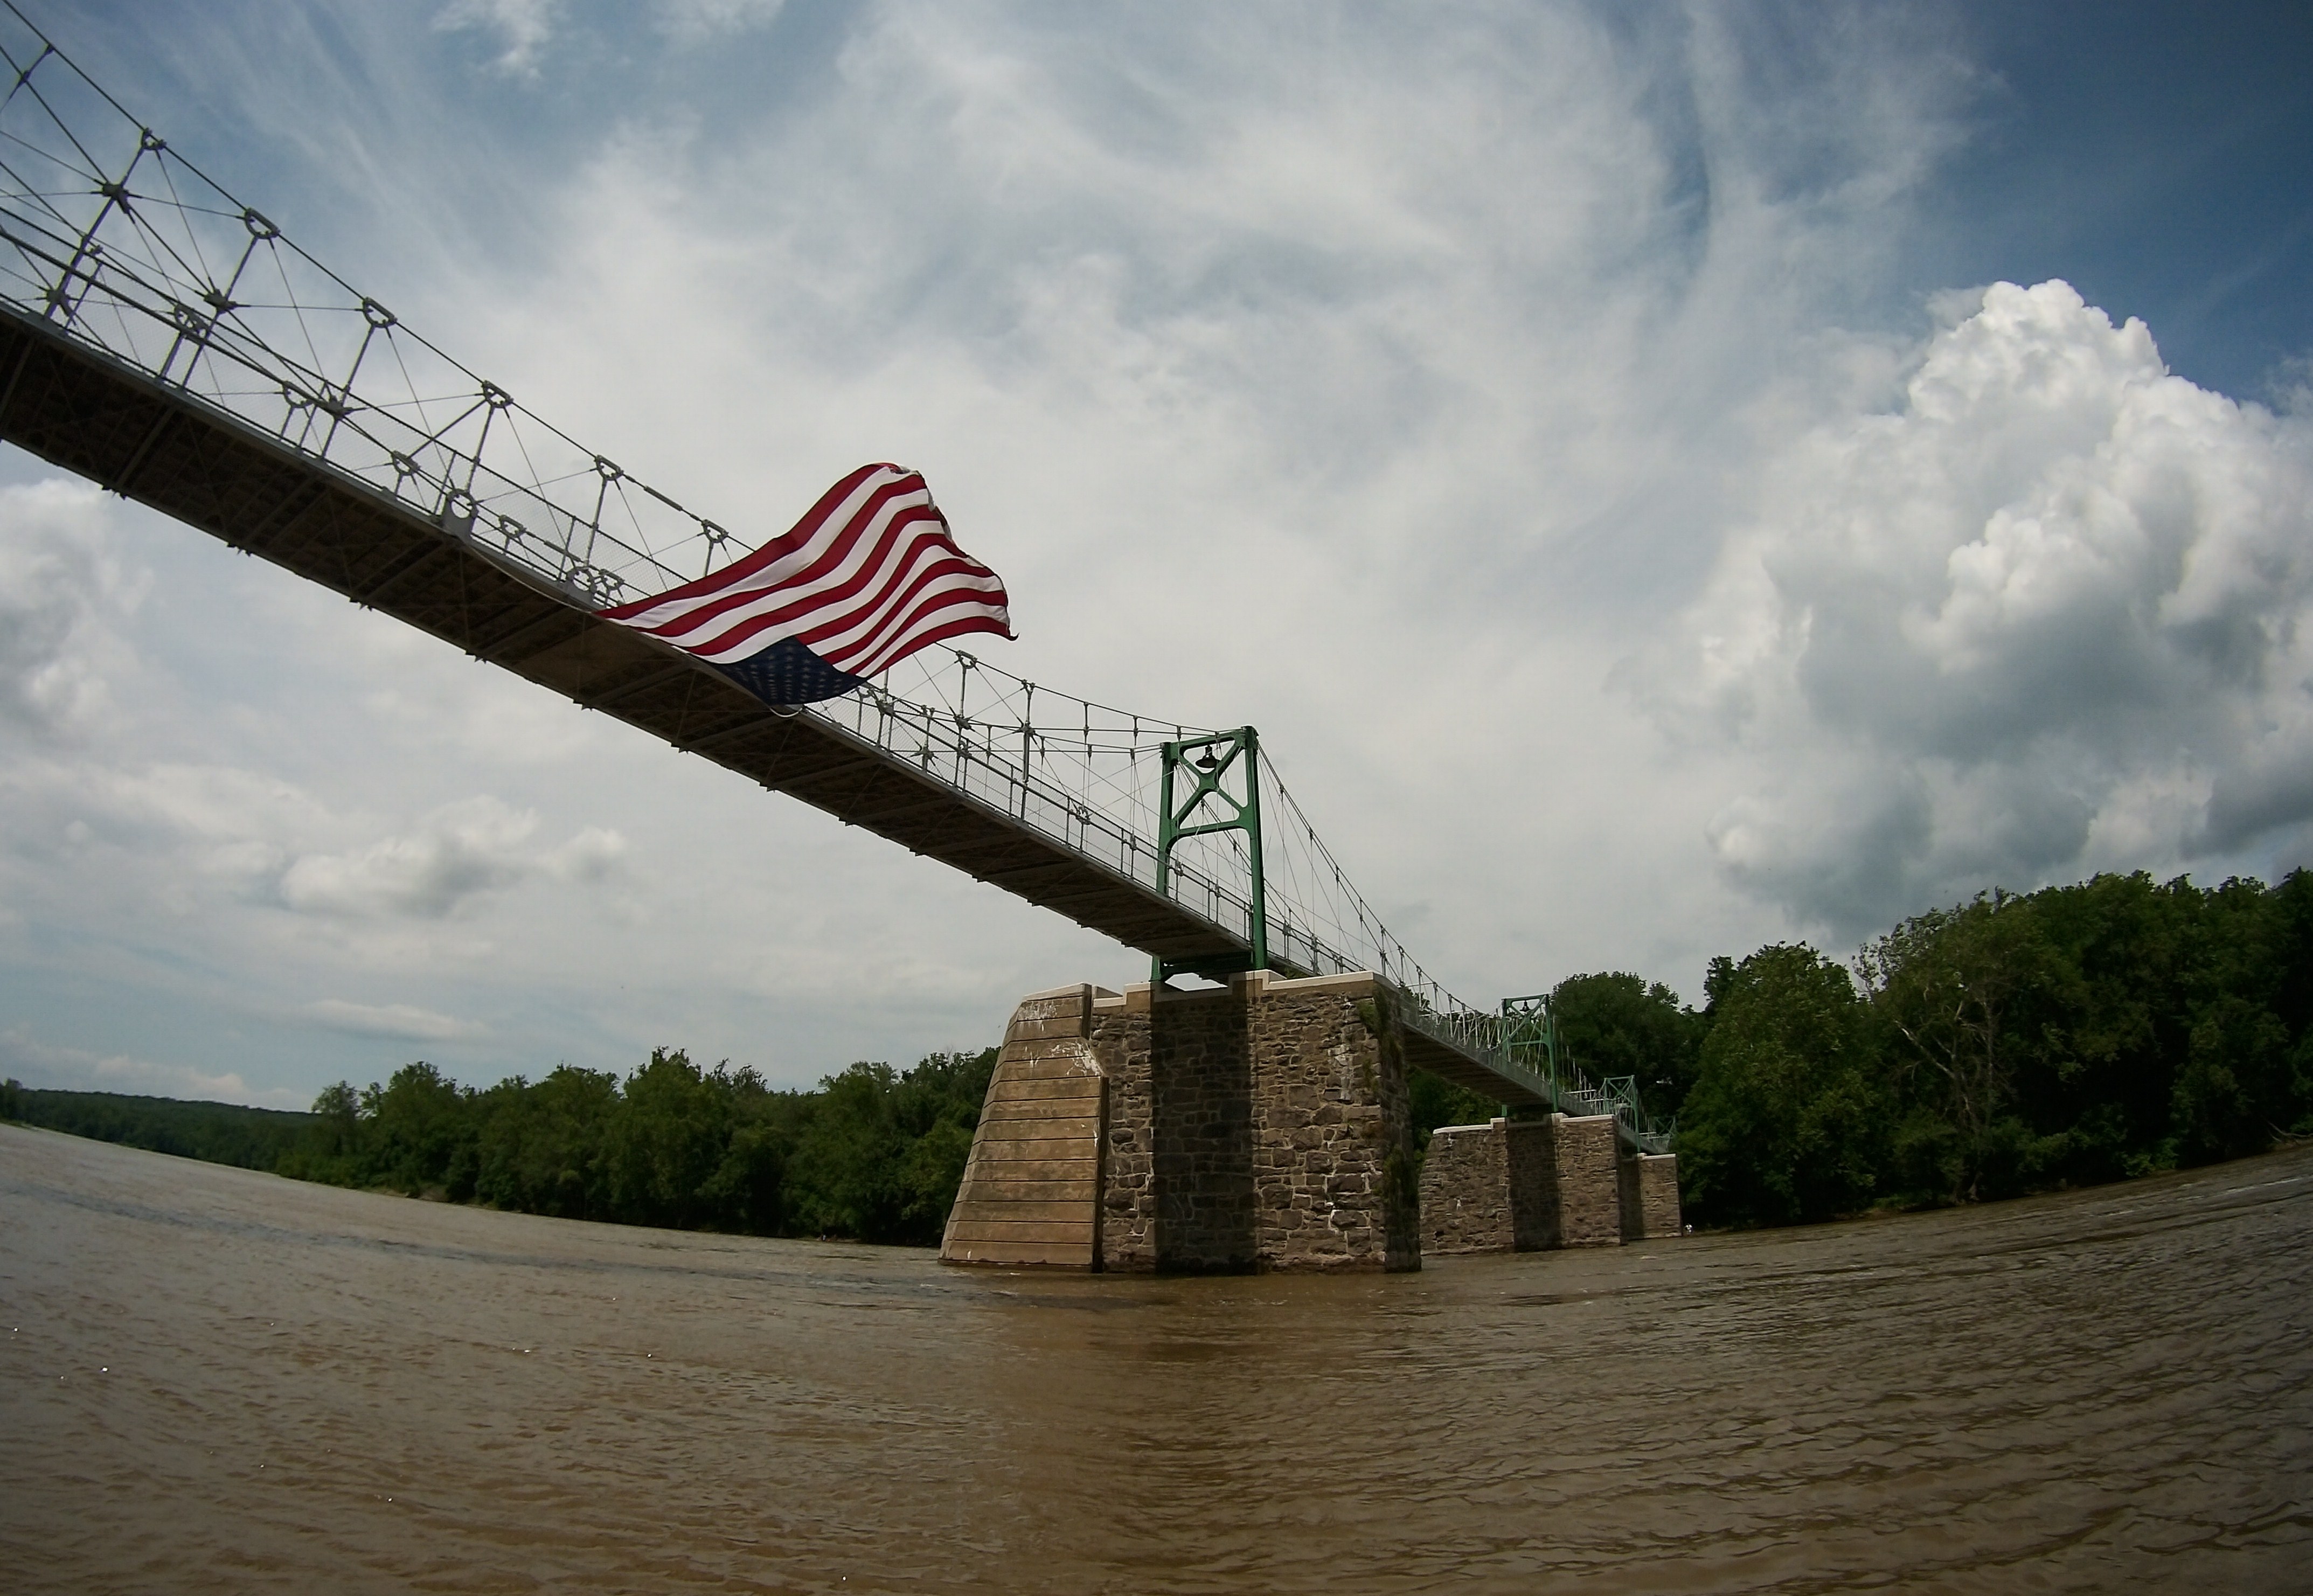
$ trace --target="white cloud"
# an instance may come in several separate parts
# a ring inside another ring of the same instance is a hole
[[[2273,408],[2282,413],[2300,417],[2313,417],[2313,353],[2300,353],[2280,360],[2268,375],[2265,388]]]
[[[367,1005],[330,998],[308,1004],[303,1012],[317,1022],[331,1029],[356,1036],[420,1041],[448,1041],[478,1037],[487,1034],[487,1027],[409,1004]]]
[[[2019,886],[2103,866],[2168,865],[2239,851],[2313,816],[2313,424],[2205,392],[2168,373],[2141,322],[2115,325],[2063,283],[1992,286],[1921,348],[1889,409],[1820,426],[1774,463],[1754,524],[1732,539],[1711,587],[1687,615],[1680,648],[1655,661],[1647,690],[1658,712],[1695,746],[1733,745],[1751,785],[1711,822],[1711,843],[1729,877],[1807,916],[1851,931],[1996,880]]]
[[[545,869],[563,880],[590,884],[604,881],[620,870],[629,851],[628,842],[615,829],[589,825],[548,855],[543,862]]]
[[[184,98],[138,108],[165,133],[231,104],[259,119],[248,146],[188,151],[230,182],[292,184],[301,242],[555,423],[748,537],[778,531],[838,473],[874,457],[925,468],[965,544],[1006,573],[1023,639],[990,655],[1038,681],[1169,717],[1253,723],[1349,872],[1448,984],[1482,1001],[1609,966],[1693,984],[1708,956],[1901,913],[1994,880],[2235,846],[2283,851],[2306,747],[2289,692],[2287,520],[2260,528],[2300,427],[2172,383],[2142,335],[2045,299],[1957,304],[1918,348],[1919,304],[1889,289],[1939,160],[1965,136],[1975,84],[1929,12],[1861,6],[1794,30],[1740,9],[1616,11],[1539,4],[1416,11],[901,6],[786,18],[714,2],[629,12],[462,4],[441,15],[535,88],[512,96],[441,66],[444,41],[347,7],[342,52],[257,6],[206,8]],[[120,580],[57,558],[26,659],[71,667],[0,729],[0,966],[51,1034],[84,1040],[140,1005],[145,1037],[246,1031],[301,1088],[375,1073],[395,1037],[316,1027],[351,994],[479,1030],[415,1040],[470,1080],[572,1061],[622,1068],[664,1041],[803,1081],[849,1061],[993,1038],[1016,995],[1067,979],[1138,980],[1146,959],[857,832],[132,507],[101,503]]]
[[[555,33],[560,0],[451,0],[435,17],[433,27],[441,31],[472,31],[493,35],[503,49],[492,63],[494,71],[511,77],[535,78],[540,54]]]

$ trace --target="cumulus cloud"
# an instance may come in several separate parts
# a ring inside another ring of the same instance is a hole
[[[2240,849],[2313,816],[2313,424],[2203,391],[2167,371],[2142,322],[2115,324],[2062,281],[2027,288],[2003,283],[1946,307],[1948,322],[1916,352],[1890,408],[1820,426],[1771,467],[1757,517],[1735,535],[1673,653],[1641,674],[1648,701],[1690,746],[1731,748],[1751,784],[1711,823],[1710,842],[1728,877],[1805,916],[1851,930],[1998,879],[2018,886],[2105,863],[2175,861]]]
[[[350,1035],[419,1041],[440,1041],[467,1039],[485,1036],[487,1027],[409,1004],[367,1005],[331,998],[309,1004],[303,1013],[324,1027]]]
[[[339,812],[295,783],[241,767],[173,763],[117,767],[100,762],[34,758],[0,774],[0,816],[9,829],[1,856],[29,875],[63,867],[95,878],[117,875],[129,896],[142,895],[149,914],[199,915],[211,887],[246,905],[350,921],[462,919],[533,877],[589,888],[618,877],[628,846],[615,829],[585,825],[557,846],[538,845],[539,815],[486,794],[453,801],[418,816],[408,830],[357,840],[376,823],[371,816]]]
[[[2143,332],[2020,289],[1957,300],[1915,349],[1916,296],[1894,282],[1940,158],[1966,137],[1977,84],[1930,8],[1619,10],[1575,4],[1306,13],[1254,8],[862,7],[765,29],[770,6],[687,0],[623,11],[466,0],[437,13],[456,43],[532,89],[491,93],[375,7],[340,6],[341,52],[242,0],[215,7],[207,93],[148,107],[164,132],[237,105],[262,135],[202,158],[295,223],[302,242],[562,427],[750,538],[777,532],[840,471],[878,456],[925,468],[966,544],[1006,572],[1024,637],[999,661],[1041,681],[1166,717],[1255,724],[1337,856],[1429,965],[1475,999],[1610,966],[1658,971],[1689,992],[1707,957],[2081,862],[2131,866],[2291,836],[2305,744],[2291,717],[2285,526],[2262,531],[2240,506],[2284,506],[2299,425],[2172,382]],[[0,936],[23,965],[99,947],[173,1016],[231,991],[244,1025],[318,1086],[376,1051],[315,1027],[388,974],[383,1025],[488,1012],[489,1045],[438,1045],[444,1066],[511,1071],[558,1055],[608,1067],[663,1039],[811,1077],[850,1059],[968,1041],[1053,979],[1133,980],[1146,960],[309,588],[123,509],[169,564],[145,676],[89,675],[136,725],[71,772],[0,712]]]
[[[627,841],[614,829],[589,825],[545,857],[542,867],[561,880],[588,884],[604,881],[620,872],[628,851]]]
[[[2265,389],[2274,409],[2284,414],[2300,417],[2313,417],[2313,353],[2301,353],[2282,358],[2267,375]]]

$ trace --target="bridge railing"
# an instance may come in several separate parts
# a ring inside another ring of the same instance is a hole
[[[798,710],[830,723],[1044,835],[1154,890],[1157,886],[1151,783],[1155,772],[1152,746],[1130,740],[1141,727],[1101,729],[1121,712],[1036,688],[964,654],[965,667],[941,683],[928,671],[909,697],[878,687]],[[1341,937],[1328,923],[1340,915],[1312,910],[1302,894],[1281,889],[1273,872],[1268,897],[1267,945],[1274,968],[1315,975],[1376,970],[1438,1011],[1477,1014],[1429,978],[1368,911],[1362,911],[1372,933]],[[1249,860],[1231,835],[1217,834],[1176,843],[1164,888],[1172,900],[1249,943],[1253,921]],[[1311,829],[1297,838],[1288,824],[1307,825],[1288,792],[1287,823],[1277,829],[1274,851],[1289,861],[1296,841],[1323,848]],[[1033,723],[1022,697],[1038,694],[1062,707],[1055,723]],[[1166,722],[1153,730],[1176,739],[1188,728]],[[1086,802],[1086,789],[1103,789],[1106,803]]]
[[[0,55],[10,78],[0,109],[0,294],[21,310],[203,403],[224,410],[451,528],[497,544],[510,558],[598,606],[698,577],[741,551],[724,530],[558,430],[417,333],[381,302],[348,284],[135,119],[8,4],[0,20]]]
[[[1403,1010],[1402,1018],[1410,1028],[1483,1063],[1493,1073],[1526,1087],[1556,1111],[1572,1117],[1614,1116],[1619,1135],[1640,1152],[1659,1154],[1671,1151],[1675,1128],[1655,1126],[1646,1115],[1631,1077],[1595,1081],[1571,1064],[1559,1061],[1546,1072],[1534,1070],[1518,1058],[1509,1043],[1510,1022],[1502,1016],[1461,1009],[1441,1010],[1417,1000]]]

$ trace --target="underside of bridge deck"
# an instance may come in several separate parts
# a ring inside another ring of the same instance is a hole
[[[1499,1104],[1516,1107],[1553,1107],[1546,1089],[1491,1069],[1484,1060],[1409,1028],[1403,1044],[1408,1064],[1425,1070]]]

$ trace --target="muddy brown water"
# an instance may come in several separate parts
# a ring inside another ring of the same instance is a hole
[[[12,1592],[266,1591],[1329,1592],[2313,1591],[2313,1149],[2133,1185],[1966,1212],[1594,1251],[1438,1260],[1412,1277],[1166,1280],[954,1271],[918,1252],[594,1226],[334,1190],[17,1128],[0,1131],[0,1587]]]

